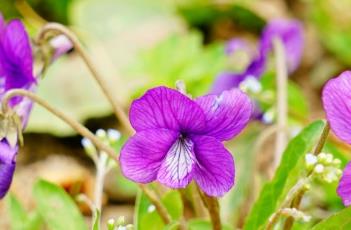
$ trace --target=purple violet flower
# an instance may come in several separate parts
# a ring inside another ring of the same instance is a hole
[[[239,134],[249,121],[253,108],[249,98],[239,90],[224,91],[220,96],[208,95],[197,98],[193,100],[175,90],[165,87],[156,87],[146,92],[143,96],[132,103],[130,111],[130,121],[136,132],[122,148],[120,156],[121,168],[124,175],[131,180],[140,183],[148,183],[156,180],[165,185],[172,188],[184,188],[194,179],[203,191],[210,196],[221,196],[229,190],[234,184],[235,171],[233,158],[229,151],[225,148],[222,142],[230,139]]]
[[[285,53],[287,58],[288,69],[290,73],[296,70],[296,69],[300,63],[303,50],[303,28],[300,22],[296,20],[275,19],[270,21],[265,27],[262,34],[260,44],[261,53],[266,57],[273,48],[272,43],[274,38],[277,37],[281,39],[285,49]]]
[[[323,92],[322,98],[323,104],[327,119],[330,125],[332,130],[338,138],[350,144],[351,144],[351,107],[350,101],[351,95],[351,71],[345,71],[336,78],[329,80],[324,87]],[[344,170],[342,177],[341,177],[337,191],[338,195],[342,198],[344,204],[347,206],[351,205],[351,164],[349,163]]]
[[[257,55],[252,55],[251,62],[243,72],[238,73],[229,71],[225,71],[219,74],[213,85],[211,92],[212,93],[218,94],[225,90],[239,87],[239,85],[249,77],[253,77],[259,79],[266,69],[266,63],[269,55],[272,50],[272,42],[275,37],[279,37],[283,42],[286,52],[289,72],[293,72],[298,66],[301,59],[303,48],[303,33],[302,26],[297,20],[280,20],[276,19],[269,22],[264,29],[262,33]],[[238,39],[233,39],[228,42],[225,49],[226,54],[229,55],[239,50],[250,52],[245,42]]]
[[[33,75],[33,60],[29,37],[23,25],[20,20],[13,20],[6,24],[0,12],[0,93],[0,99],[9,89],[20,88],[30,90],[34,90],[37,81]],[[6,138],[3,138],[0,142],[0,199],[4,196],[8,190],[12,181],[14,170],[16,165],[15,160],[17,154],[18,146],[11,146]],[[22,122],[22,127],[25,129],[32,106],[32,102],[26,98],[16,97],[10,100],[10,105],[20,117]]]

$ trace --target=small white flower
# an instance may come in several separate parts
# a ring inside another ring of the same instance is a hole
[[[321,164],[317,164],[314,169],[314,172],[318,174],[319,174],[323,173],[324,169],[324,166]]]
[[[262,86],[260,82],[253,76],[249,76],[242,82],[241,82],[239,86],[242,91],[247,92],[251,92],[256,94],[262,91]]]
[[[121,133],[117,130],[113,129],[108,129],[107,131],[107,135],[110,142],[114,142],[118,141],[121,137]]]
[[[317,158],[314,154],[310,153],[309,153],[305,155],[305,160],[307,169],[308,168],[310,168],[316,164],[318,159]]]
[[[154,209],[156,209],[154,205],[150,205],[147,210],[147,212],[151,213],[152,212],[156,210]]]

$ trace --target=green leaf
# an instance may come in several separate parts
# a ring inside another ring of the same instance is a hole
[[[165,226],[162,221],[162,220],[153,206],[147,198],[143,192],[139,191],[137,196],[135,213],[134,220],[135,220],[134,224],[137,230],[151,230],[155,229],[156,230],[164,228]],[[178,220],[183,213],[183,206],[181,198],[179,192],[175,190],[171,190],[165,194],[162,198],[162,202],[171,216],[173,220]]]
[[[37,230],[41,229],[42,222],[37,212],[35,211],[32,213],[27,214],[20,203],[13,194],[11,194],[11,193],[7,195],[6,202],[6,206],[9,213],[10,218],[11,222],[11,229],[14,230]]]
[[[100,230],[101,218],[101,212],[97,209],[95,209],[93,217],[94,218],[93,223],[93,230]]]
[[[61,188],[56,185],[49,182],[43,180],[39,180],[34,186],[33,192],[34,198],[36,202],[39,213],[43,218],[49,229],[54,230],[87,230],[88,228],[78,208],[71,197]]]
[[[244,226],[244,230],[256,230],[264,226],[268,219],[282,201],[288,191],[298,179],[299,175],[304,169],[299,163],[303,160],[303,156],[309,151],[310,151],[320,136],[324,125],[324,121],[316,121],[307,127],[298,135],[290,141],[282,157],[281,162],[277,170],[273,179],[264,186],[248,217]]]
[[[188,226],[189,230],[213,230],[212,225],[210,221],[202,220],[191,220],[188,222]],[[225,225],[222,225],[222,230],[230,230],[233,229]]]
[[[322,221],[313,227],[312,230],[323,230],[327,229],[340,230],[344,230],[351,229],[351,217],[350,219],[351,213],[351,207],[349,207],[342,210]]]

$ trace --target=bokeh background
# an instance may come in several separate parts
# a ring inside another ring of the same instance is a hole
[[[156,0],[0,0],[0,10],[6,19],[22,18],[29,33],[34,37],[42,25],[48,22],[58,22],[69,26],[80,38],[117,99],[127,111],[131,100],[139,96],[149,87],[160,85],[174,86],[177,79],[184,79],[189,92],[195,96],[208,92],[216,76],[227,68],[237,65],[224,54],[225,42],[232,38],[242,38],[255,45],[266,22],[276,18],[293,18],[301,21],[304,27],[304,51],[301,65],[289,78],[293,89],[289,93],[289,108],[296,116],[289,117],[291,132],[301,129],[304,125],[317,118],[324,118],[320,100],[321,89],[326,80],[351,67],[351,2],[346,0],[232,0],[187,0],[181,1]],[[36,208],[32,196],[32,185],[39,178],[44,178],[62,186],[73,196],[81,192],[91,197],[94,183],[94,165],[81,147],[81,137],[63,123],[35,105],[24,137],[25,143],[18,156],[18,167],[11,190],[27,211]],[[73,50],[53,64],[46,73],[45,78],[40,84],[38,94],[54,105],[80,121],[93,131],[99,128],[120,128],[113,115],[110,107],[79,57]],[[270,169],[273,138],[268,139],[258,151],[254,147],[259,135],[271,126],[256,121],[251,124],[239,138],[227,144],[235,155],[237,171],[236,185],[226,197],[222,210],[225,221],[241,226],[245,216],[263,183],[271,177]],[[136,187],[122,177],[117,169],[111,171],[106,181],[103,219],[107,220],[111,216],[125,215],[128,222],[132,222]],[[322,219],[343,206],[335,193],[336,184],[328,186],[320,185],[304,204],[317,218]],[[11,218],[11,202],[0,201],[0,229],[9,229]],[[328,148],[344,162],[350,158],[350,148],[336,141]],[[87,207],[80,206],[88,221],[90,214]]]

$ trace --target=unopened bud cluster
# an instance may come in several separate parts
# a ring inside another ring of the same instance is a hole
[[[114,145],[119,141],[121,137],[121,133],[117,130],[113,129],[108,129],[106,133],[106,131],[102,129],[98,129],[95,134],[101,141],[108,145]],[[89,156],[93,158],[96,157],[98,152],[93,143],[89,139],[84,137],[81,142],[82,145],[85,151]]]
[[[321,153],[317,156],[311,153],[307,153],[305,157],[305,165],[307,169],[308,170],[313,173],[313,175],[317,177],[323,181],[330,183],[337,181],[338,181],[342,173],[342,171],[340,168],[341,163],[340,159],[334,158],[333,154],[327,153]]]
[[[133,230],[134,228],[135,227],[131,224],[125,224],[125,217],[123,216],[121,216],[116,220],[112,218],[108,220],[107,225],[107,229],[110,230]]]

